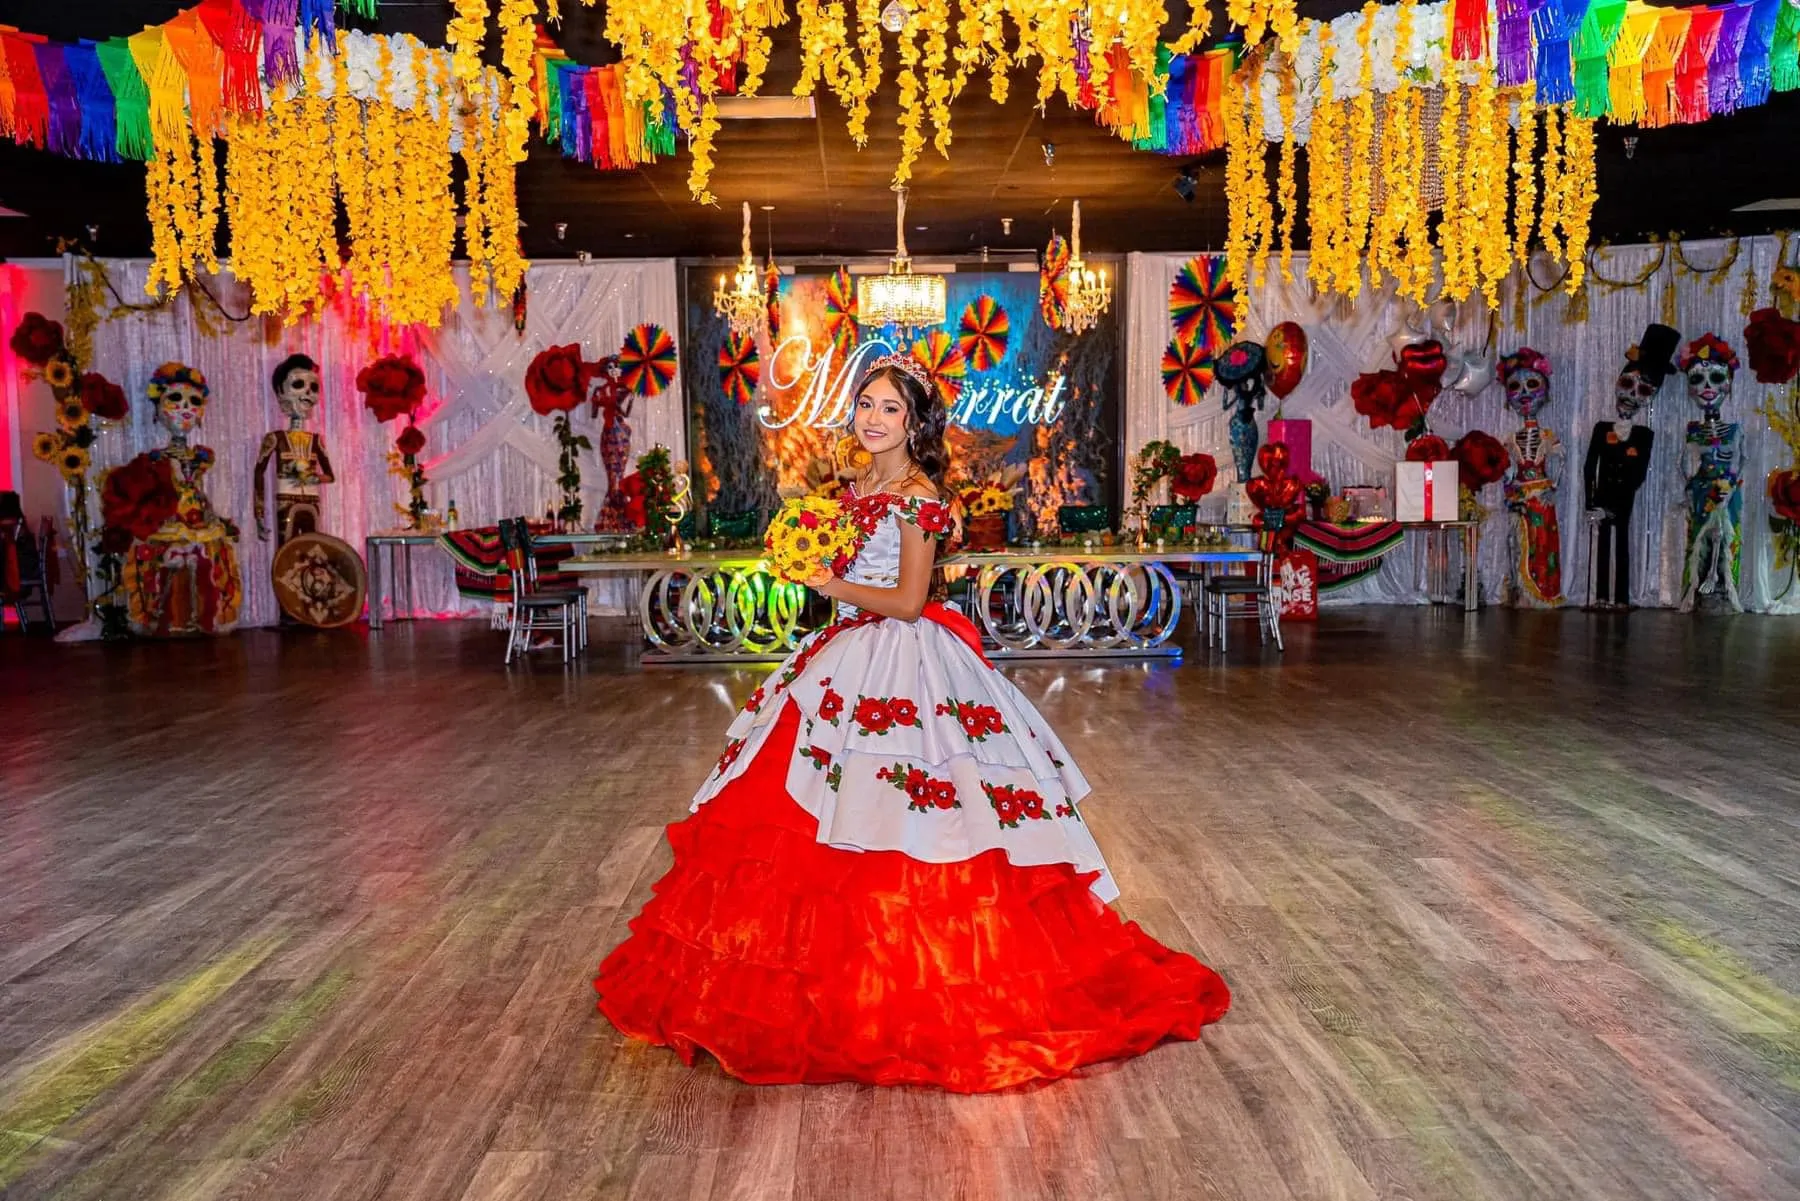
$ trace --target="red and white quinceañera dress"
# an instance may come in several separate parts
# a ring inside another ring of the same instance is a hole
[[[1189,955],[1169,950],[1105,906],[1119,894],[1078,806],[1090,788],[1055,734],[1021,693],[983,658],[974,628],[958,612],[935,605],[911,624],[840,605],[841,619],[813,635],[755,692],[728,731],[728,745],[685,818],[667,828],[675,862],[595,979],[600,1009],[623,1033],[673,1048],[688,1064],[704,1048],[733,1076],[757,1084],[853,1081],[979,1092],[1065,1075],[1084,1064],[1142,1053],[1167,1038],[1192,1039],[1229,1008],[1230,991],[1216,973]],[[938,537],[950,528],[949,513],[935,502],[878,493],[846,502],[864,538],[845,579],[878,587],[898,583],[902,520]]]

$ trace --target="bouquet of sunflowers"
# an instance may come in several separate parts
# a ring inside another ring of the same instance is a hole
[[[968,518],[977,518],[1009,512],[1014,508],[1015,501],[1012,489],[1004,487],[997,481],[988,480],[963,492],[960,499]]]
[[[777,577],[790,583],[803,583],[824,567],[842,575],[855,551],[858,531],[838,501],[820,496],[805,496],[786,500],[765,532],[764,542],[768,564]]]

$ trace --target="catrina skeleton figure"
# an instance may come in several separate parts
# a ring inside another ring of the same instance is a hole
[[[1679,366],[1687,378],[1689,398],[1702,410],[1702,420],[1686,423],[1684,464],[1687,476],[1688,532],[1683,594],[1678,608],[1685,613],[1694,610],[1697,598],[1704,595],[1723,608],[1742,612],[1738,583],[1741,544],[1742,496],[1741,425],[1722,420],[1722,407],[1729,398],[1739,361],[1730,346],[1710,332],[1689,344]]]

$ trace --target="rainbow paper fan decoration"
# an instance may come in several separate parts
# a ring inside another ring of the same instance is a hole
[[[618,358],[623,386],[636,395],[645,398],[657,396],[673,381],[677,370],[677,353],[674,339],[658,325],[647,323],[637,326],[627,334]]]
[[[1162,378],[1166,393],[1175,404],[1189,407],[1199,404],[1207,389],[1214,383],[1216,366],[1213,356],[1207,349],[1177,337],[1166,347],[1161,363]]]
[[[961,382],[967,371],[967,363],[957,345],[947,333],[941,330],[932,330],[912,345],[911,352],[913,358],[923,366],[937,385],[945,401],[953,400],[960,392]]]
[[[754,397],[760,381],[760,355],[754,340],[749,334],[729,334],[719,351],[718,362],[722,390],[726,396],[740,406],[749,404]]]
[[[1176,339],[1215,355],[1230,344],[1236,332],[1237,308],[1236,290],[1228,281],[1223,256],[1202,256],[1191,260],[1180,269],[1170,289],[1169,310]]]
[[[1039,294],[1040,312],[1046,324],[1054,329],[1060,328],[1066,315],[1068,292],[1067,266],[1070,260],[1070,247],[1061,235],[1053,234],[1047,246],[1040,270],[1040,283]]]
[[[860,335],[857,323],[857,303],[856,286],[846,267],[839,267],[827,280],[825,287],[825,312],[823,322],[825,332],[839,352],[847,353],[857,345]]]
[[[977,372],[987,371],[999,365],[1006,355],[1010,332],[1010,320],[1006,311],[991,295],[983,294],[966,307],[961,317],[958,349],[970,368]]]

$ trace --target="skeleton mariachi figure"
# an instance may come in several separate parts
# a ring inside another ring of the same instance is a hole
[[[319,532],[321,521],[320,485],[335,482],[333,471],[320,436],[304,428],[320,399],[320,379],[316,363],[306,355],[294,354],[280,362],[271,378],[279,406],[289,422],[287,429],[269,432],[262,441],[254,473],[254,514],[259,538],[268,541],[265,474],[272,460],[275,467],[276,537],[278,546],[301,534]]]
[[[1741,425],[1722,420],[1721,407],[1730,397],[1733,378],[1739,362],[1730,346],[1709,332],[1688,345],[1679,366],[1686,377],[1689,396],[1702,412],[1702,420],[1685,425],[1684,463],[1687,476],[1688,530],[1684,590],[1679,607],[1682,612],[1692,611],[1698,595],[1709,596],[1734,611],[1743,611],[1738,584],[1743,499],[1740,486],[1742,476]]]
[[[1541,426],[1536,418],[1547,401],[1551,365],[1544,355],[1526,346],[1499,361],[1507,406],[1523,418],[1523,426],[1512,435],[1512,462],[1502,484],[1506,506],[1514,513],[1515,543],[1514,601],[1526,607],[1547,608],[1562,605],[1560,533],[1555,503],[1557,478],[1564,452],[1556,433]]]
[[[1666,377],[1674,372],[1672,357],[1679,344],[1679,333],[1666,325],[1650,324],[1638,345],[1631,348],[1615,384],[1616,422],[1601,421],[1593,427],[1584,466],[1585,499],[1590,520],[1598,524],[1593,566],[1592,607],[1601,610],[1622,610],[1630,608],[1630,527],[1634,500],[1648,473],[1654,439],[1653,430],[1635,419],[1656,395]]]

